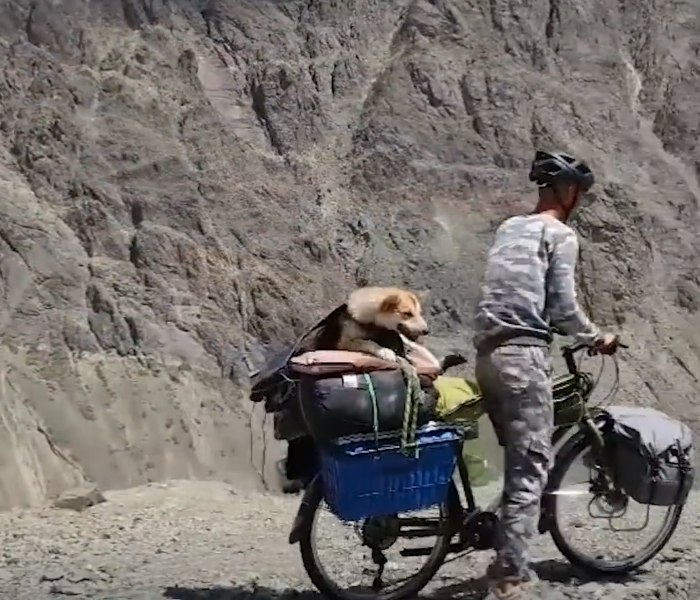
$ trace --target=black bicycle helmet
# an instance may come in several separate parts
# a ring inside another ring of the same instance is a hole
[[[529,180],[536,183],[541,187],[547,187],[560,182],[569,182],[579,184],[581,192],[589,191],[595,180],[593,173],[585,163],[566,153],[537,151],[530,169]]]

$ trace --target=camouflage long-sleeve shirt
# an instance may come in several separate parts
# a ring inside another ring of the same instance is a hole
[[[575,286],[575,271],[579,247],[576,235],[570,227],[550,216],[534,214],[509,218],[502,223],[496,233],[495,240],[487,256],[485,274],[481,289],[481,296],[476,313],[474,344],[478,351],[497,346],[504,342],[546,346],[551,340],[550,325],[583,342],[591,342],[600,337],[600,331],[588,318],[577,302]]]

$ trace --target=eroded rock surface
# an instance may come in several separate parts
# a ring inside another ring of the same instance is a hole
[[[90,480],[107,489],[169,478],[215,478],[258,489],[262,455],[256,420],[251,434],[248,405],[241,400],[248,370],[261,359],[265,344],[289,341],[360,283],[395,283],[434,290],[429,316],[439,348],[469,348],[469,322],[484,250],[498,219],[533,205],[525,172],[535,146],[562,147],[590,159],[600,181],[575,222],[582,235],[581,292],[594,319],[629,336],[631,348],[623,358],[621,399],[656,404],[697,423],[700,287],[697,262],[700,69],[698,6],[694,1],[445,0],[211,1],[114,0],[0,1],[0,507],[37,504]],[[271,449],[265,473],[272,477]]]

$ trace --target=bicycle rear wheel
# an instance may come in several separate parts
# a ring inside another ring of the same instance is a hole
[[[667,507],[652,507],[638,504],[620,492],[615,498],[605,497],[594,489],[600,472],[592,457],[593,448],[587,435],[581,430],[564,445],[551,475],[544,507],[550,518],[550,533],[557,548],[572,564],[599,574],[624,574],[635,570],[650,560],[664,548],[677,528],[683,509],[683,505]],[[626,532],[632,541],[621,541],[610,538]],[[589,552],[578,547],[589,542],[593,549]],[[583,525],[584,518],[592,518],[595,522],[587,527]],[[651,511],[658,512],[659,518],[653,519],[656,524],[652,525]],[[633,544],[642,544],[634,553],[630,549]],[[636,507],[638,516],[636,520],[630,511]],[[642,534],[649,526],[652,530],[651,535]],[[588,481],[579,481],[587,475]],[[570,477],[574,480],[573,484],[567,481]],[[636,526],[629,525],[636,521]]]
[[[324,537],[320,532],[319,518],[323,516],[336,520],[332,538],[337,541],[339,537],[341,523],[325,510],[321,485],[315,490],[309,501],[310,508],[314,511],[314,518],[310,519],[300,538],[300,549],[304,568],[315,586],[326,597],[335,600],[400,600],[414,596],[427,585],[441,567],[448,553],[451,539],[456,531],[455,520],[460,511],[459,497],[453,481],[450,485],[447,501],[438,508],[440,515],[437,520],[442,521],[441,531],[436,530],[431,542],[425,537],[421,546],[432,546],[426,553],[426,559],[422,567],[410,577],[399,578],[398,586],[392,589],[381,589],[377,590],[361,585],[346,573],[341,574],[343,581],[336,581],[322,561],[322,553],[318,544],[319,540]],[[371,519],[356,525],[358,547],[371,546],[365,538],[368,524],[377,534],[377,526],[383,527],[385,519]],[[401,535],[380,535],[380,539],[376,539],[381,550],[394,550],[393,546],[401,539]],[[347,548],[343,552],[342,560],[345,564],[344,571],[349,569],[354,558],[359,558],[358,553]],[[355,534],[341,536],[352,538]],[[402,567],[396,571],[403,571]]]

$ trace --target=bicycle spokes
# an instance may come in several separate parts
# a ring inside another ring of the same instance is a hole
[[[566,544],[577,552],[603,564],[620,564],[633,561],[635,556],[641,556],[666,528],[670,513],[666,507],[655,507],[636,503],[611,483],[612,478],[606,475],[603,464],[599,461],[592,461],[593,448],[587,446],[573,459],[557,490],[551,494],[556,497],[556,520],[560,533],[566,540]]]

